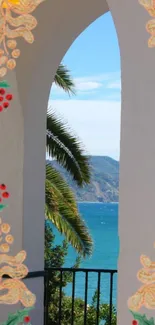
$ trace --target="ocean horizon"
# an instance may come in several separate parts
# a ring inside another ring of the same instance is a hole
[[[83,203],[88,204],[105,204],[103,205],[108,204],[106,205],[111,204],[119,204],[119,202],[109,202],[107,203],[103,202],[89,201],[77,201],[77,204],[85,204]]]
[[[118,222],[118,203],[114,202],[110,203],[94,202],[78,202],[79,211],[82,217],[87,225],[89,229],[94,242],[94,248],[93,253],[91,257],[82,260],[80,266],[81,268],[106,269],[117,269],[117,264],[119,252]],[[105,303],[109,303],[110,281],[110,274],[102,274],[101,281],[101,302]],[[81,271],[76,277],[76,288],[75,293],[76,297],[84,298],[84,275]],[[89,276],[88,303],[91,303],[92,298],[97,288],[97,276],[95,273],[91,273]],[[74,249],[70,246],[69,246],[67,258],[64,267],[71,267],[74,265],[77,255]],[[113,298],[113,302],[116,306],[117,288],[117,274],[114,275]],[[62,241],[63,237],[56,231],[56,242],[59,243]],[[72,292],[70,283],[65,290],[66,294],[70,296]]]

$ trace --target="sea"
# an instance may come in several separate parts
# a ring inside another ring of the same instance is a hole
[[[78,204],[79,210],[81,215],[88,227],[94,242],[94,248],[93,253],[91,257],[82,260],[80,266],[81,268],[102,269],[117,269],[117,265],[119,252],[118,222],[118,203],[93,203],[83,202]],[[101,274],[101,303],[109,303],[110,293],[110,274]],[[79,272],[76,276],[75,296],[80,298],[84,298],[85,290],[85,276],[83,272]],[[97,288],[97,274],[92,272],[93,273],[89,273],[88,280],[88,304],[90,304]],[[71,267],[74,265],[75,261],[77,255],[72,247],[69,247],[68,254],[64,267]],[[113,303],[116,307],[117,301],[117,274],[115,274],[113,281]],[[65,291],[68,296],[72,295],[72,285],[70,284],[66,287]],[[56,240],[58,244],[62,241],[63,237],[56,233]]]
[[[77,204],[81,215],[89,229],[89,230],[94,242],[94,248],[92,256],[90,258],[82,259],[80,266],[80,268],[99,269],[117,269],[117,265],[119,252],[118,222],[118,203],[103,203],[83,202]],[[101,293],[100,297],[102,303],[109,303],[110,299],[110,274],[102,273],[101,276]],[[84,299],[85,291],[85,276],[84,272],[78,272],[76,275],[75,296]],[[91,304],[94,294],[97,289],[97,272],[91,272],[88,276],[88,304]],[[74,249],[70,246],[68,250],[68,255],[64,267],[72,267],[74,266],[77,255]],[[113,280],[113,303],[116,307],[117,303],[117,274],[115,274]],[[68,284],[65,291],[68,296],[72,296],[72,284]],[[56,230],[56,244],[60,244],[63,238]]]

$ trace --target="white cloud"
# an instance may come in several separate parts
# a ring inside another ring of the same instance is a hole
[[[58,116],[62,116],[72,130],[74,130],[75,134],[79,136],[85,146],[87,153],[95,155],[107,155],[119,159],[120,133],[120,116],[121,106],[120,102],[111,101],[107,101],[101,100],[102,101],[78,100],[52,100],[49,104],[55,109],[58,114]]]
[[[59,87],[54,83],[53,83],[51,88],[52,94],[59,95],[63,94],[64,92],[64,90]]]
[[[74,81],[75,85],[76,93],[81,92],[88,92],[88,91],[100,88],[102,85],[103,84],[96,81],[82,81],[80,78],[80,80],[75,78]],[[52,93],[55,94],[60,95],[58,94],[62,94],[65,92],[62,89],[57,86],[58,85],[53,84],[52,87]]]
[[[93,90],[95,91],[102,88],[115,89],[121,90],[120,73],[121,72],[111,72],[113,73],[101,74],[94,76],[85,76],[77,78],[74,78],[74,81],[76,90],[76,94],[77,96],[81,94],[87,94]],[[65,94],[64,93],[64,91],[54,84],[52,86],[52,94],[57,96]]]
[[[91,80],[91,81],[104,82],[115,80],[118,80],[120,77],[120,73],[119,71],[117,72],[111,72],[103,74],[94,75],[90,76],[84,76],[76,78],[74,79],[78,82],[87,82]]]
[[[107,87],[107,88],[112,89],[117,89],[121,90],[121,80],[117,80],[113,82],[108,84]]]
[[[85,91],[97,89],[101,87],[102,85],[102,83],[94,82],[95,81],[80,82],[76,81],[76,78],[75,81],[75,85],[76,91]]]

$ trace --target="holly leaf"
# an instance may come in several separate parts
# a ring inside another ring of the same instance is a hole
[[[149,321],[150,325],[154,325],[154,318],[152,316]]]
[[[134,312],[130,310],[130,311],[132,314],[134,319],[138,321],[139,325],[155,325],[154,319],[153,317],[149,319],[148,320],[145,314],[141,315],[140,313]]]
[[[8,320],[2,323],[0,323],[0,325],[17,325],[23,322],[25,316],[29,316],[29,312],[34,308],[32,306],[31,308],[27,308],[20,310],[13,314],[9,314],[8,316]]]
[[[8,206],[6,205],[0,204],[0,211],[1,211],[6,207]]]
[[[0,83],[0,87],[5,88],[10,88],[11,87],[8,83],[7,81],[1,81]]]

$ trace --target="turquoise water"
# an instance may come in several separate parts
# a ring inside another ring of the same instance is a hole
[[[89,228],[91,234],[94,241],[94,249],[92,257],[88,259],[82,261],[80,266],[84,268],[92,268],[117,269],[117,263],[119,251],[118,226],[118,204],[91,203],[79,203],[79,209],[82,216]],[[101,302],[108,302],[110,289],[109,284],[109,276],[110,275],[106,274],[101,276]],[[76,296],[83,298],[84,296],[84,273],[79,273],[76,277]],[[93,295],[97,287],[97,277],[95,273],[91,273],[89,277],[88,303],[90,303]],[[69,267],[73,266],[75,261],[76,255],[75,251],[70,247],[68,257],[65,266]],[[113,303],[116,304],[117,290],[117,275],[115,275],[114,278],[113,299]],[[67,286],[66,293],[71,296],[71,285]],[[60,237],[61,236],[57,235],[58,242],[60,242]]]

